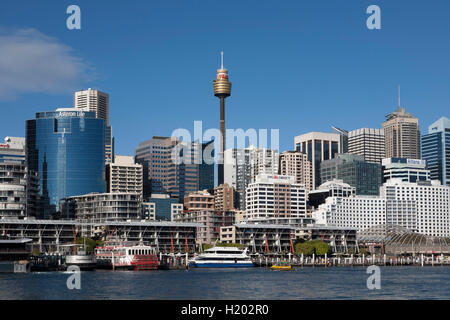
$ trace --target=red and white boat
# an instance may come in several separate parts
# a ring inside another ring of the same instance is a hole
[[[97,264],[97,268],[134,270],[156,270],[158,267],[158,257],[155,250],[150,246],[142,244],[135,244],[118,240],[106,240],[104,245],[95,249],[95,255]]]

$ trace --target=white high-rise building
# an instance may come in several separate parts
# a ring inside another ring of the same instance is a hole
[[[391,224],[406,228],[419,233],[432,236],[445,237],[450,237],[450,187],[441,185],[439,181],[420,181],[416,183],[405,182],[400,179],[393,179],[386,182],[380,189],[380,196],[328,197],[313,214],[317,224],[344,227],[353,227],[361,231],[380,224]]]
[[[306,192],[303,185],[295,183],[295,178],[291,176],[261,174],[256,177],[255,182],[250,183],[246,191],[246,211],[244,215],[244,219],[251,220],[274,218],[284,218],[295,217],[302,218],[306,217]]]
[[[316,223],[322,225],[342,227],[353,227],[358,229],[358,231],[364,230],[376,225],[385,224],[386,222],[386,202],[384,198],[376,196],[362,196],[341,197],[334,196],[326,198],[325,203],[321,204],[317,210],[312,215]]]
[[[387,201],[386,210],[387,221],[399,224],[405,226],[410,225],[412,229],[420,233],[433,236],[447,237],[450,236],[450,187],[441,185],[437,180],[413,183],[401,181],[400,179],[393,179],[386,182],[380,189],[380,193]]]
[[[103,92],[89,88],[88,90],[84,90],[80,91],[74,93],[74,107],[78,109],[82,109],[86,111],[95,112],[97,118],[104,119],[106,127],[105,128],[105,164],[112,163],[114,155],[113,144],[112,128],[109,123],[109,95]]]
[[[104,119],[108,127],[109,125],[109,95],[103,92],[89,88],[88,90],[78,91],[74,93],[74,108],[86,108],[86,111],[95,112],[97,118]]]
[[[385,156],[385,139],[384,132],[382,129],[360,128],[349,132],[348,137],[348,153],[364,156],[365,161],[373,163],[381,163],[381,161]]]
[[[262,174],[276,175],[279,171],[279,157],[278,150],[267,149],[251,146],[244,149],[229,149],[224,152],[224,182],[233,187],[236,191],[239,198],[237,202],[240,210],[245,210],[245,191],[249,184],[255,181],[257,175]]]

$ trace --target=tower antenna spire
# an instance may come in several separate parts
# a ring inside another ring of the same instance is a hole
[[[221,69],[223,69],[223,49],[221,52]]]
[[[400,110],[401,106],[401,97],[400,84],[398,87],[398,107]]]

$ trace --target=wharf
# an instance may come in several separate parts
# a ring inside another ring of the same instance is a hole
[[[64,265],[64,263],[63,256],[59,255],[42,255],[40,256],[31,256],[30,259],[30,264],[31,264],[30,268],[31,272],[37,272],[58,271],[63,271],[66,269]]]
[[[270,267],[280,262],[286,262],[295,267],[361,267],[374,265],[379,266],[450,266],[450,257],[445,257],[442,255],[433,256],[435,255],[427,256],[421,255],[412,257],[410,256],[406,257],[400,256],[389,257],[385,255],[378,256],[372,255],[374,256],[362,257],[311,257],[297,257],[289,259],[275,258],[256,258],[252,260],[255,267]]]
[[[161,254],[160,257],[158,265],[158,270],[185,270],[189,269],[189,265],[187,262],[187,258],[186,256],[169,254],[170,255],[165,255]]]

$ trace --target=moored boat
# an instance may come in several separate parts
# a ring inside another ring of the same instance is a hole
[[[142,244],[135,244],[118,240],[107,240],[104,245],[95,249],[95,253],[97,268],[134,270],[156,270],[158,267],[158,258],[155,249],[150,246]]]
[[[72,245],[68,246],[74,250],[70,253],[65,256],[65,264],[67,268],[71,266],[76,266],[85,271],[88,270],[94,270],[96,267],[96,258],[94,254],[89,254],[86,249],[86,245],[79,244],[77,245]]]
[[[250,258],[247,254],[247,248],[243,250],[235,247],[215,247],[208,249],[203,253],[195,257],[189,261],[189,265],[194,267],[203,268],[235,268],[254,267],[254,266]]]

